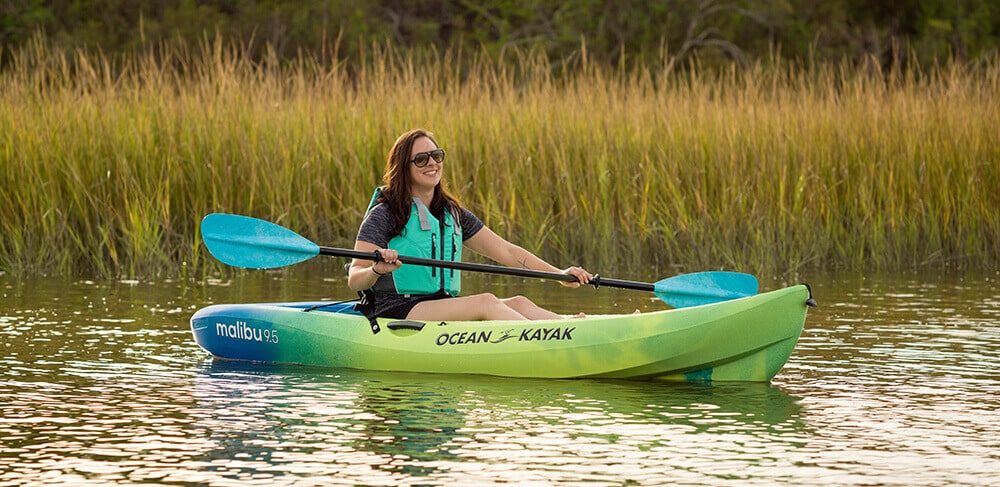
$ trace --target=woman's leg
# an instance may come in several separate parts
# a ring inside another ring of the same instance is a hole
[[[564,317],[546,309],[542,308],[527,298],[522,296],[517,296],[500,300],[509,307],[517,312],[529,320],[550,319],[560,319]]]
[[[504,301],[489,293],[475,295],[424,301],[413,307],[407,315],[407,319],[424,320],[478,321],[485,320],[524,320],[529,318],[507,305]]]
[[[501,299],[489,293],[453,298],[442,299],[422,302],[413,307],[407,316],[408,319],[423,320],[456,320],[461,321],[468,320],[472,321],[489,320],[524,320],[561,319],[563,316],[542,308],[523,296]],[[581,313],[575,317],[584,317]]]

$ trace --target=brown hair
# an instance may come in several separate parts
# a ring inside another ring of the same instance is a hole
[[[439,147],[431,132],[421,129],[414,129],[400,135],[389,152],[383,176],[384,187],[377,201],[382,203],[386,203],[395,220],[394,234],[400,234],[408,221],[411,212],[412,196],[409,168],[414,141],[424,136],[434,143],[435,147]],[[447,192],[444,186],[444,180],[441,180],[435,188],[429,211],[437,218],[443,217],[445,211],[450,211],[457,216],[461,207],[459,201]]]

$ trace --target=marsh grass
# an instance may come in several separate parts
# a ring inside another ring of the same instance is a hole
[[[451,189],[493,229],[559,265],[580,264],[604,273],[669,272],[728,269],[776,276],[823,268],[894,269],[914,267],[995,268],[1000,262],[1000,131],[1000,68],[995,63],[974,69],[948,65],[932,72],[867,73],[840,66],[768,66],[711,74],[695,68],[681,72],[655,68],[623,72],[588,65],[584,57],[556,78],[542,53],[522,50],[464,65],[453,52],[402,53],[377,47],[365,65],[322,67],[306,57],[288,65],[248,63],[238,49],[216,43],[168,48],[120,61],[99,54],[61,51],[39,41],[17,52],[3,51],[10,68],[0,74],[0,270],[16,275],[61,274],[137,277],[220,270],[199,241],[198,223],[210,211],[246,214],[280,223],[324,245],[350,247],[394,136],[412,127],[429,127],[448,151],[446,177]]]

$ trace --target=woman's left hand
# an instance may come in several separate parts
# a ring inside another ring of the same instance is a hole
[[[572,287],[578,287],[582,284],[588,284],[593,277],[593,275],[584,269],[578,266],[572,266],[561,271],[565,274],[570,275],[576,278],[578,282],[573,282],[559,281],[563,286]]]

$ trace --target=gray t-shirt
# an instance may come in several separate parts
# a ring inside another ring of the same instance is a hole
[[[391,239],[398,235],[392,233],[395,226],[394,218],[385,204],[380,203],[371,209],[361,225],[358,234],[357,240],[368,242],[382,248],[387,248]],[[469,210],[462,208],[459,215],[461,228],[464,241],[470,238],[480,231],[484,226],[483,222]]]
[[[398,235],[392,233],[395,226],[394,219],[386,204],[378,204],[370,210],[361,224],[356,240],[372,243],[380,248],[388,248],[390,240]],[[381,314],[385,311],[406,303],[413,298],[388,292],[376,291],[372,294],[376,314]],[[476,215],[463,207],[459,214],[460,223],[462,230],[463,241],[467,240],[480,231],[485,225]]]

